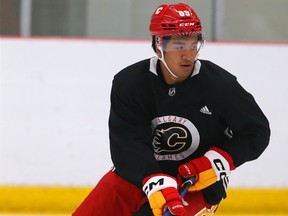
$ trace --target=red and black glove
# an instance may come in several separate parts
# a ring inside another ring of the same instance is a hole
[[[235,169],[231,156],[226,152],[218,148],[214,147],[207,151],[204,156],[198,158],[190,161],[190,162],[180,165],[178,169],[179,173],[184,177],[197,176],[197,180],[189,189],[189,191],[196,191],[201,190],[224,178],[229,176],[231,171]]]
[[[170,212],[174,215],[176,215],[181,216],[185,214],[185,209],[183,205],[182,199],[177,189],[177,184],[176,180],[172,177],[168,175],[164,174],[155,174],[157,175],[153,175],[146,177],[143,181],[143,190],[146,195],[147,195],[149,202],[150,206],[155,216],[162,216],[164,211],[164,207],[167,206]]]

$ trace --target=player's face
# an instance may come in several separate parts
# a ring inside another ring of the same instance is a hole
[[[163,72],[165,79],[169,84],[173,84],[184,80],[188,78],[191,74],[193,70],[195,58],[196,58],[200,46],[200,42],[198,41],[197,36],[172,36],[166,44],[164,48],[163,46],[164,56],[166,63],[170,69],[178,78],[173,77],[168,71],[166,67],[161,62],[161,68]]]

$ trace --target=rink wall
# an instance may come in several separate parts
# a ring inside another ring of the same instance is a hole
[[[32,189],[41,197],[41,191],[54,188],[60,190],[60,194],[65,194],[61,189],[73,188],[79,191],[69,195],[77,197],[80,201],[88,191],[112,165],[109,154],[108,131],[109,98],[111,83],[114,75],[122,68],[139,60],[153,56],[149,41],[105,40],[24,39],[0,38],[0,173],[0,194],[10,194],[13,190],[17,195],[20,190]],[[259,159],[245,164],[233,172],[231,179],[231,193],[250,190],[261,196],[260,191],[276,193],[287,200],[288,174],[285,167],[288,163],[287,153],[288,149],[286,133],[288,118],[287,108],[288,104],[288,60],[288,44],[218,43],[208,42],[200,53],[200,58],[210,60],[218,64],[237,76],[240,83],[250,92],[254,95],[256,100],[270,121],[272,132],[270,145]]]

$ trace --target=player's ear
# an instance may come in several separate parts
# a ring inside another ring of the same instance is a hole
[[[160,48],[156,48],[156,53],[159,58],[162,58],[162,54],[160,50],[158,49]]]

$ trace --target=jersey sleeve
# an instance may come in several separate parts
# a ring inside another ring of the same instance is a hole
[[[152,174],[160,172],[160,169],[155,159],[151,143],[151,123],[147,101],[143,101],[143,93],[144,89],[135,82],[131,82],[122,77],[115,76],[113,82],[111,93],[111,104],[109,122],[109,129],[110,147],[112,160],[116,169],[115,170],[120,176],[138,187],[142,187],[142,182],[145,177]]]
[[[270,128],[269,123],[266,117],[256,102],[253,96],[249,93],[239,84],[235,77],[235,81],[229,90],[228,96],[223,99],[222,103],[224,107],[224,120],[233,134],[232,138],[227,140],[227,142],[221,147],[230,154],[233,159],[235,167],[237,167],[244,163],[255,159],[259,157],[268,145],[270,137]]]

